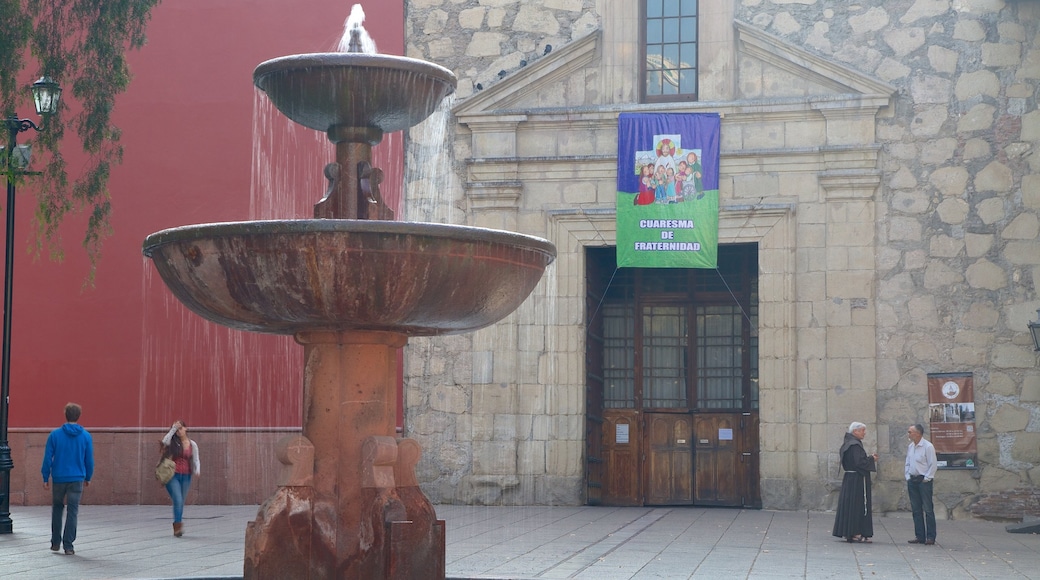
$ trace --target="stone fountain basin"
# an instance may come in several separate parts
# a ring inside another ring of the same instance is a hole
[[[556,255],[555,246],[544,239],[505,231],[442,224],[359,220],[317,219],[215,223],[172,228],[149,235],[143,243],[143,254],[151,258],[164,282],[181,302],[207,320],[236,329],[275,334],[293,334],[304,331],[383,330],[416,337],[468,332],[493,324],[514,311],[526,299]]]
[[[378,128],[385,134],[412,127],[431,115],[446,96],[454,92],[457,82],[455,74],[440,65],[412,58],[390,55],[338,52],[293,55],[267,60],[254,69],[254,84],[264,92],[281,112],[297,123],[313,129],[326,132],[335,127]]]

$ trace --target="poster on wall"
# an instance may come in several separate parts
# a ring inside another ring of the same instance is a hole
[[[617,216],[617,267],[677,268],[717,268],[718,204],[720,116],[715,113],[667,114],[622,113],[618,121]]]
[[[939,469],[974,469],[977,465],[977,446],[975,423],[975,409],[972,373],[931,373],[927,375],[929,403],[929,439],[935,447]]]

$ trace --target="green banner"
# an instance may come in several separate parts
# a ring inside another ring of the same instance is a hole
[[[617,222],[626,226],[617,230],[617,243],[618,267],[641,267],[716,268],[718,239],[718,191],[703,192],[703,197],[695,202],[638,206],[633,204],[631,195],[618,192]]]
[[[718,247],[718,180],[720,117],[716,114],[625,114],[619,116],[618,190],[617,195],[617,267],[717,268]]]

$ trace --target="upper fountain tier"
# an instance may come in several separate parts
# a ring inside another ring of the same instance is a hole
[[[235,329],[280,334],[294,334],[318,331],[386,331],[414,337],[469,332],[497,322],[515,310],[529,296],[556,255],[556,248],[544,239],[508,232],[472,227],[359,219],[358,205],[365,205],[370,217],[382,173],[370,166],[370,148],[387,132],[401,131],[426,119],[455,87],[456,79],[450,71],[432,63],[402,57],[355,53],[289,55],[262,63],[254,70],[254,81],[289,119],[310,128],[324,131],[336,145],[336,161],[325,168],[331,185],[314,220],[271,220],[192,225],[160,231],[147,237],[143,248],[172,292],[189,308],[206,319]]]
[[[450,70],[433,63],[401,56],[344,52],[291,55],[269,60],[257,66],[253,75],[255,85],[265,92],[279,110],[293,121],[312,129],[326,132],[333,141],[366,141],[372,144],[378,143],[383,134],[406,129],[419,123],[432,114],[443,99],[455,91],[457,79]]]

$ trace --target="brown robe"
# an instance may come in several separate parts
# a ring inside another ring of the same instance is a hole
[[[867,455],[860,440],[850,433],[846,433],[840,452],[841,462],[844,472],[832,534],[834,536],[849,539],[857,535],[866,538],[873,537],[872,513],[871,480],[870,472],[877,471],[873,457]]]

